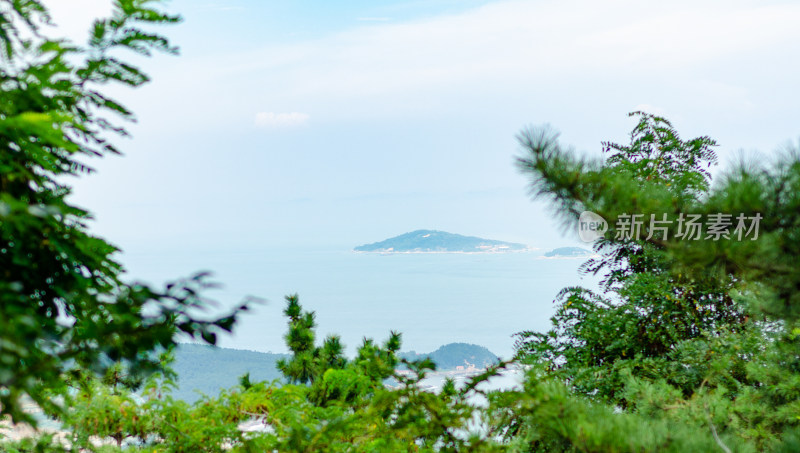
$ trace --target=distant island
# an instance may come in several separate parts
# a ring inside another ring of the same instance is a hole
[[[545,257],[577,257],[588,256],[594,253],[590,251],[579,247],[564,247],[558,248],[544,254]]]
[[[460,235],[436,230],[417,230],[378,242],[359,246],[353,249],[357,252],[394,253],[495,253],[532,250],[527,245]]]

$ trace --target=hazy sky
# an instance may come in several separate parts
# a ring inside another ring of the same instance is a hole
[[[578,243],[573,231],[563,235],[544,203],[529,200],[525,177],[514,169],[515,134],[526,125],[548,123],[562,132],[563,142],[598,157],[602,140],[624,141],[634,122],[625,114],[638,108],[669,117],[685,138],[705,134],[719,140],[723,166],[741,150],[768,153],[799,136],[800,3],[765,1],[491,1],[485,0],[347,1],[178,0],[168,6],[186,19],[182,24],[161,29],[182,49],[181,55],[137,60],[154,81],[139,90],[113,90],[140,118],[130,129],[134,138],[119,143],[126,155],[93,162],[99,173],[77,180],[74,200],[97,215],[92,229],[121,247],[129,277],[159,283],[198,270],[211,269],[226,287],[211,295],[227,304],[254,293],[271,301],[238,326],[236,336],[223,339],[223,345],[260,350],[282,350],[281,296],[298,290],[306,307],[317,311],[321,327],[341,334],[351,349],[364,333],[382,338],[390,328],[409,331],[389,310],[405,310],[401,301],[363,311],[348,302],[350,286],[378,285],[377,294],[405,296],[392,287],[363,281],[328,262],[307,264],[334,266],[327,279],[343,287],[337,291],[305,275],[303,256],[285,251],[299,247],[341,250],[422,228],[521,242],[546,249]],[[422,294],[412,300],[421,317],[439,327],[442,337],[408,338],[407,347],[428,350],[450,341],[466,340],[497,307],[495,303],[474,303],[473,326],[452,326],[450,314],[424,314],[451,306],[437,303],[438,294]],[[60,31],[82,42],[93,17],[109,13],[109,2],[97,0],[50,0]],[[541,315],[510,316],[509,331],[501,334],[509,349],[512,331],[546,326],[554,293],[537,287],[503,302]],[[268,274],[282,267],[291,279]],[[448,295],[458,305],[460,287]]]
[[[625,113],[639,108],[666,115],[684,136],[709,135],[719,141],[723,163],[741,149],[768,152],[799,136],[797,82],[800,78],[800,4],[794,2],[746,1],[703,2],[583,1],[328,1],[185,0],[170,2],[169,9],[184,15],[185,23],[162,29],[183,50],[180,57],[161,56],[141,62],[154,81],[138,91],[114,90],[140,118],[122,147],[126,155],[93,162],[100,172],[77,183],[75,200],[96,214],[95,230],[128,251],[246,249],[305,244],[348,248],[422,227],[522,242],[545,248],[574,243],[575,234],[562,235],[543,204],[528,200],[525,177],[513,167],[516,134],[524,125],[549,123],[562,132],[563,141],[596,155],[603,140],[623,141],[633,124]],[[57,21],[70,36],[81,36],[92,16],[108,10],[107,1],[51,0]]]

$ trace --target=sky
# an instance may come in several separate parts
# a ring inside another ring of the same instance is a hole
[[[153,80],[141,89],[109,88],[139,119],[129,127],[132,137],[117,141],[124,154],[90,162],[98,171],[74,181],[73,201],[94,213],[92,231],[119,246],[132,278],[148,277],[160,283],[176,275],[161,275],[153,260],[185,263],[178,274],[205,268],[196,258],[226,253],[296,249],[346,250],[417,229],[432,229],[522,243],[545,249],[579,244],[576,232],[562,230],[545,203],[529,199],[526,177],[515,170],[514,159],[520,152],[514,137],[525,126],[549,124],[561,132],[562,143],[598,159],[602,141],[624,142],[634,122],[626,113],[640,109],[668,117],[684,138],[707,135],[719,141],[720,171],[741,154],[767,156],[800,137],[798,81],[800,77],[800,3],[762,0],[697,1],[588,0],[494,1],[488,0],[360,1],[175,0],[165,6],[185,19],[180,25],[158,28],[181,48],[180,55],[133,59]],[[57,26],[48,33],[83,43],[93,18],[109,14],[109,0],[47,0]],[[251,284],[221,273],[230,294],[243,295]]]
[[[91,162],[100,172],[76,182],[75,200],[96,214],[95,229],[127,250],[312,246],[350,247],[423,228],[522,242],[537,246],[572,245],[576,234],[560,230],[544,203],[529,200],[526,177],[515,170],[516,134],[527,125],[550,124],[562,133],[562,142],[597,157],[602,140],[624,141],[634,122],[625,114],[638,108],[667,116],[684,136],[708,135],[718,140],[723,165],[740,151],[770,153],[800,134],[797,122],[800,36],[800,3],[765,1],[680,1],[676,2],[608,1],[324,1],[182,0],[168,3],[168,9],[184,16],[183,24],[159,29],[181,47],[181,55],[137,60],[154,81],[139,90],[112,89],[139,117],[130,128],[133,138],[120,141],[125,156]],[[58,30],[80,41],[91,17],[106,14],[109,2],[96,0],[51,1]]]

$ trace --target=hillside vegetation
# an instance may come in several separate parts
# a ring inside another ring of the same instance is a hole
[[[173,397],[189,402],[199,400],[200,394],[211,395],[217,395],[220,390],[232,387],[238,384],[240,376],[249,373],[252,380],[257,381],[271,381],[283,377],[276,367],[276,361],[289,355],[279,354],[216,347],[198,344],[180,344],[176,349],[173,369],[178,376],[177,383],[178,387],[173,393]]]

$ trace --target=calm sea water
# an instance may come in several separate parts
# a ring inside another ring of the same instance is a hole
[[[266,250],[238,253],[135,253],[124,255],[122,259],[129,271],[129,278],[158,283],[199,270],[210,270],[224,288],[207,293],[220,303],[219,310],[232,305],[248,294],[264,298],[268,301],[243,317],[233,336],[222,338],[221,346],[261,351],[286,352],[283,340],[285,328],[283,295],[298,293],[304,308],[316,311],[319,336],[339,334],[351,354],[366,336],[383,342],[391,329],[403,333],[403,351],[429,352],[448,342],[464,342],[483,345],[499,356],[508,357],[513,351],[513,333],[523,330],[546,330],[553,311],[553,298],[562,287],[577,285],[596,287],[596,278],[580,276],[577,270],[584,259],[548,259],[535,252],[496,254],[406,254],[386,255],[357,253],[347,250]]]

